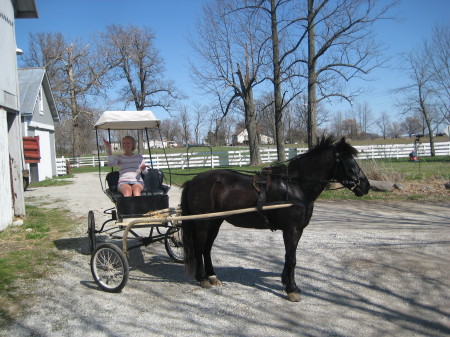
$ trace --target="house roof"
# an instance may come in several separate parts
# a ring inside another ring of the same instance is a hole
[[[15,13],[15,18],[38,18],[38,13],[36,5],[35,0],[13,0],[12,2],[14,7]]]
[[[20,113],[25,116],[32,115],[36,104],[41,83],[44,90],[50,110],[54,122],[58,122],[60,120],[48,79],[45,68],[25,68],[23,69],[18,69],[18,73],[20,97]]]
[[[234,136],[238,136],[244,132],[245,130],[246,132],[246,129],[241,127],[239,127],[234,134],[231,135]]]

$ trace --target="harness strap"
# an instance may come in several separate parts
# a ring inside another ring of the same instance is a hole
[[[265,226],[272,231],[276,230],[270,224],[262,207],[266,204],[266,191],[268,187],[268,181],[270,174],[267,172],[262,172],[257,174],[253,178],[253,186],[258,193],[257,203],[256,205],[258,213],[262,216]],[[267,171],[269,170],[264,170]]]

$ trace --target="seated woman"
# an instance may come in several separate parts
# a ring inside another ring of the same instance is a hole
[[[113,156],[112,153],[111,145],[107,140],[103,139],[103,141],[107,150],[108,158],[108,166],[119,166],[119,173],[118,190],[124,197],[135,196],[140,196],[144,188],[144,183],[142,179],[142,174],[148,173],[143,156],[139,154],[134,154],[133,152],[136,146],[136,142],[134,138],[130,136],[125,136],[122,140],[122,147],[124,151],[124,154]]]

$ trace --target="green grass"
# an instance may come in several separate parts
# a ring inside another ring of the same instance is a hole
[[[28,281],[43,277],[57,265],[62,257],[62,253],[56,247],[54,241],[66,237],[75,225],[75,221],[71,218],[69,213],[63,210],[42,208],[35,206],[26,206],[26,217],[22,226],[6,228],[0,235],[0,327],[10,323],[21,314],[21,303],[26,300],[28,295],[24,290],[23,284],[31,285]]]
[[[363,160],[359,163],[368,176],[372,175],[371,179],[378,180],[376,176],[378,175],[382,178],[394,180],[398,178],[398,181],[405,180],[420,180],[434,178],[439,178],[450,179],[450,156],[441,157],[421,157],[418,162],[411,162],[407,159],[380,159],[375,161],[371,160]]]
[[[65,179],[74,177],[73,173],[72,175],[70,175],[56,176],[50,179],[46,179],[42,181],[31,183],[30,183],[29,187],[42,187],[57,186],[61,186],[65,185],[72,184],[72,182],[68,180],[65,180]]]

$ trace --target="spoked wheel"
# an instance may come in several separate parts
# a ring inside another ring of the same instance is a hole
[[[127,259],[124,253],[116,245],[105,243],[97,247],[91,257],[91,271],[96,283],[104,290],[108,292],[120,292],[127,283],[129,275],[129,267]]]
[[[172,258],[175,262],[180,263],[184,263],[184,249],[182,239],[182,227],[170,227],[166,234],[165,243],[165,247],[168,254],[170,258]]]
[[[88,231],[89,243],[90,253],[92,254],[96,248],[95,228],[95,222],[94,213],[91,209],[88,213]]]

